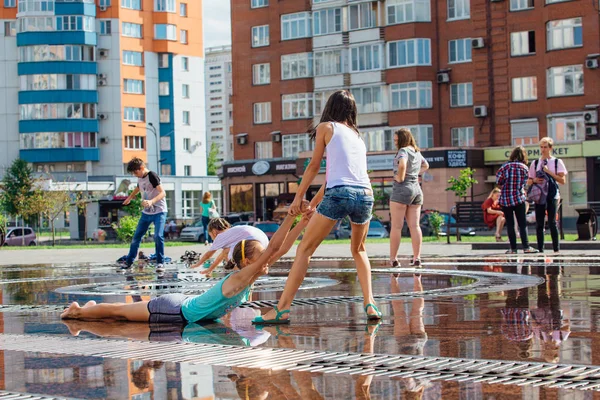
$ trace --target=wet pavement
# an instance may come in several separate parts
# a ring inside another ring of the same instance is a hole
[[[600,258],[591,256],[511,257],[494,255],[479,257],[426,258],[422,270],[411,269],[405,260],[399,269],[390,269],[383,260],[373,260],[373,287],[384,318],[382,324],[368,324],[362,306],[361,292],[352,260],[321,259],[313,262],[311,271],[292,308],[291,326],[256,328],[249,321],[279,298],[290,263],[279,263],[255,285],[251,301],[216,323],[172,326],[122,322],[60,321],[60,310],[71,301],[135,302],[166,293],[199,294],[211,287],[221,275],[206,278],[177,264],[169,265],[164,276],[158,276],[148,267],[123,276],[111,266],[100,264],[37,265],[11,265],[0,268],[0,368],[0,399],[5,398],[2,391],[62,398],[105,399],[369,399],[600,399],[600,371],[598,326],[600,313]]]

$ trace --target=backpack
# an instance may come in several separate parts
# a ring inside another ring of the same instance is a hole
[[[548,198],[554,199],[558,191],[558,184],[554,179],[542,170],[538,170],[538,166],[539,160],[535,160],[534,164],[536,172],[536,178],[544,178],[544,183],[533,183],[530,187],[527,193],[527,200],[539,205],[546,205]],[[555,171],[557,171],[558,159],[555,159]]]

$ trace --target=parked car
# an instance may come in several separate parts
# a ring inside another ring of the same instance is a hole
[[[369,226],[367,236],[369,238],[385,238],[389,237],[389,233],[381,221],[373,219],[369,222]]]
[[[421,215],[420,224],[423,236],[431,236],[434,234],[433,229],[430,223],[429,218],[432,212],[435,212],[435,210],[424,210]],[[447,236],[448,222],[455,223],[455,216],[448,214],[450,213],[438,212],[443,218],[443,224],[440,228],[440,236]],[[472,227],[461,227],[460,230],[461,235],[468,236],[472,236],[476,234],[476,228]],[[408,228],[406,221],[405,220],[402,232],[402,236],[410,236],[410,231]],[[450,231],[452,235],[456,235],[456,227],[451,227]]]
[[[37,246],[37,240],[35,232],[32,228],[28,227],[14,227],[8,228],[3,246]]]
[[[202,219],[197,219],[193,224],[182,229],[179,239],[183,241],[205,242],[206,238],[204,230],[202,223]]]
[[[232,224],[232,227],[239,226],[254,226],[255,224],[255,222],[253,221],[239,221]]]
[[[223,218],[233,225],[237,222],[244,221],[248,222],[248,221],[252,220],[254,216],[254,212],[241,212],[239,213],[232,213],[225,216],[223,216]]]

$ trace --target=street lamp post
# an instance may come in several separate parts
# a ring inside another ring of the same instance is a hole
[[[146,125],[146,127],[145,128],[153,133],[155,138],[156,146],[157,165],[157,169],[156,173],[161,174],[160,152],[160,146],[158,134],[155,126],[150,122]],[[134,124],[129,124],[128,127],[138,128],[138,126]]]

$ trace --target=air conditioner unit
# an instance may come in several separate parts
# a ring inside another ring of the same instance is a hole
[[[100,138],[100,143],[103,144],[108,144],[109,142],[109,138],[107,137],[104,137]]]
[[[483,105],[479,105],[481,106],[474,106],[473,113],[474,111],[474,116],[477,118],[483,118],[487,116],[487,107]]]
[[[105,79],[99,79],[98,82],[98,86],[106,86],[107,84],[107,80]]]
[[[100,11],[106,11],[107,9],[107,7],[105,6],[101,6],[99,7]]]
[[[597,136],[598,134],[598,128],[597,126],[589,125],[585,127],[585,132],[586,136]]]
[[[485,45],[484,40],[483,38],[473,38],[472,40],[471,38],[472,47],[473,49],[477,49],[484,48]]]
[[[98,119],[101,120],[107,120],[108,118],[108,114],[104,113],[99,113],[98,115]]]
[[[447,72],[438,72],[437,75],[437,82],[441,84],[442,83],[449,83],[450,81],[450,74]]]
[[[587,58],[585,62],[585,64],[586,68],[591,69],[595,69],[599,68],[599,62],[598,58]]]
[[[239,146],[240,145],[246,145],[248,142],[248,135],[247,133],[244,133],[236,135],[236,140]]]
[[[98,51],[98,55],[101,57],[108,57],[109,53],[109,50],[107,49],[99,49]]]
[[[490,0],[490,2],[500,2],[504,0],[502,0]]]
[[[596,111],[585,111],[583,115],[585,123],[588,124],[597,124],[598,122],[598,112]]]
[[[107,78],[107,74],[103,73],[99,73],[101,74],[97,74],[98,79],[105,79]]]

